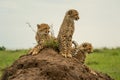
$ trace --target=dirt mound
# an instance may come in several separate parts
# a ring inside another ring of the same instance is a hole
[[[9,67],[6,69],[3,75],[1,80],[113,80],[106,74],[101,73],[91,70],[85,65],[79,62],[78,61],[77,59],[73,58],[65,58],[60,55],[55,51],[52,49],[48,48],[43,50],[38,54],[33,56],[34,55],[24,55],[22,56],[17,60]]]

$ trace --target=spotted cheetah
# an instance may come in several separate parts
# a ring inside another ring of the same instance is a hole
[[[82,44],[78,46],[79,45],[75,46],[72,50],[72,53],[73,57],[74,57],[80,61],[82,63],[86,62],[85,61],[86,56],[87,52],[89,54],[93,52],[93,47],[91,43],[85,42],[86,43],[82,43]]]
[[[78,14],[77,10],[72,9],[68,11],[67,11],[65,15],[64,19],[60,28],[60,30],[57,37],[59,45],[59,50],[61,55],[65,57],[72,57],[71,52],[72,42],[72,38],[74,31],[74,20],[78,20],[79,18],[79,12]]]
[[[41,49],[42,50],[43,49],[45,42],[49,40],[51,38],[49,34],[49,32],[50,28],[48,24],[43,23],[41,24],[37,24],[37,30],[35,38],[37,42],[37,44],[34,48],[29,51],[29,55],[30,54],[34,55],[39,53]]]

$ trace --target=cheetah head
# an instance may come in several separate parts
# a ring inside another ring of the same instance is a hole
[[[49,33],[49,30],[50,28],[48,24],[43,23],[41,24],[37,24],[37,27],[38,31],[42,33],[43,32],[47,34]]]
[[[77,10],[73,9],[72,9],[68,11],[67,10],[67,15],[70,15],[68,16],[74,20],[78,20],[79,18],[79,14]]]
[[[80,46],[80,51],[81,49],[84,53],[88,53],[89,54],[93,52],[93,47],[91,43],[85,42],[86,43],[82,43]]]

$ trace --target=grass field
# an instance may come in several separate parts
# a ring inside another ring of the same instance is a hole
[[[93,54],[88,54],[87,56],[86,63],[91,69],[105,73],[106,73],[116,80],[120,80],[120,60],[119,62],[120,56],[120,48],[112,49],[102,48],[104,49],[95,49]],[[16,59],[18,59],[19,56],[27,53],[28,50],[8,50],[4,51],[0,51],[0,75],[2,74],[2,70],[6,67],[11,65]]]
[[[7,67],[11,65],[15,60],[19,58],[19,56],[24,54],[27,53],[27,50],[8,50],[4,51],[0,51],[0,77],[4,68],[5,70],[5,67]]]
[[[88,54],[87,56],[86,63],[91,69],[105,73],[106,73],[116,80],[120,80],[120,48],[113,49],[109,49],[106,48],[102,49],[96,49],[93,54]]]

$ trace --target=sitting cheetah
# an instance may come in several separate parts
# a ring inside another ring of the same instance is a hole
[[[86,43],[83,43],[79,46],[75,46],[75,48],[73,48],[72,53],[73,57],[74,57],[80,61],[80,62],[84,63],[85,62],[86,54],[88,53],[89,54],[93,52],[93,45],[92,47],[91,43],[84,42]],[[77,47],[77,48],[76,49],[76,47]]]
[[[59,47],[60,54],[62,54],[62,56],[67,57],[72,57],[71,53],[72,43],[72,38],[74,31],[74,20],[78,20],[79,19],[79,15],[77,11],[77,10],[72,9],[68,11],[67,11],[64,18],[62,25],[61,25],[59,33],[57,39],[58,39]]]

